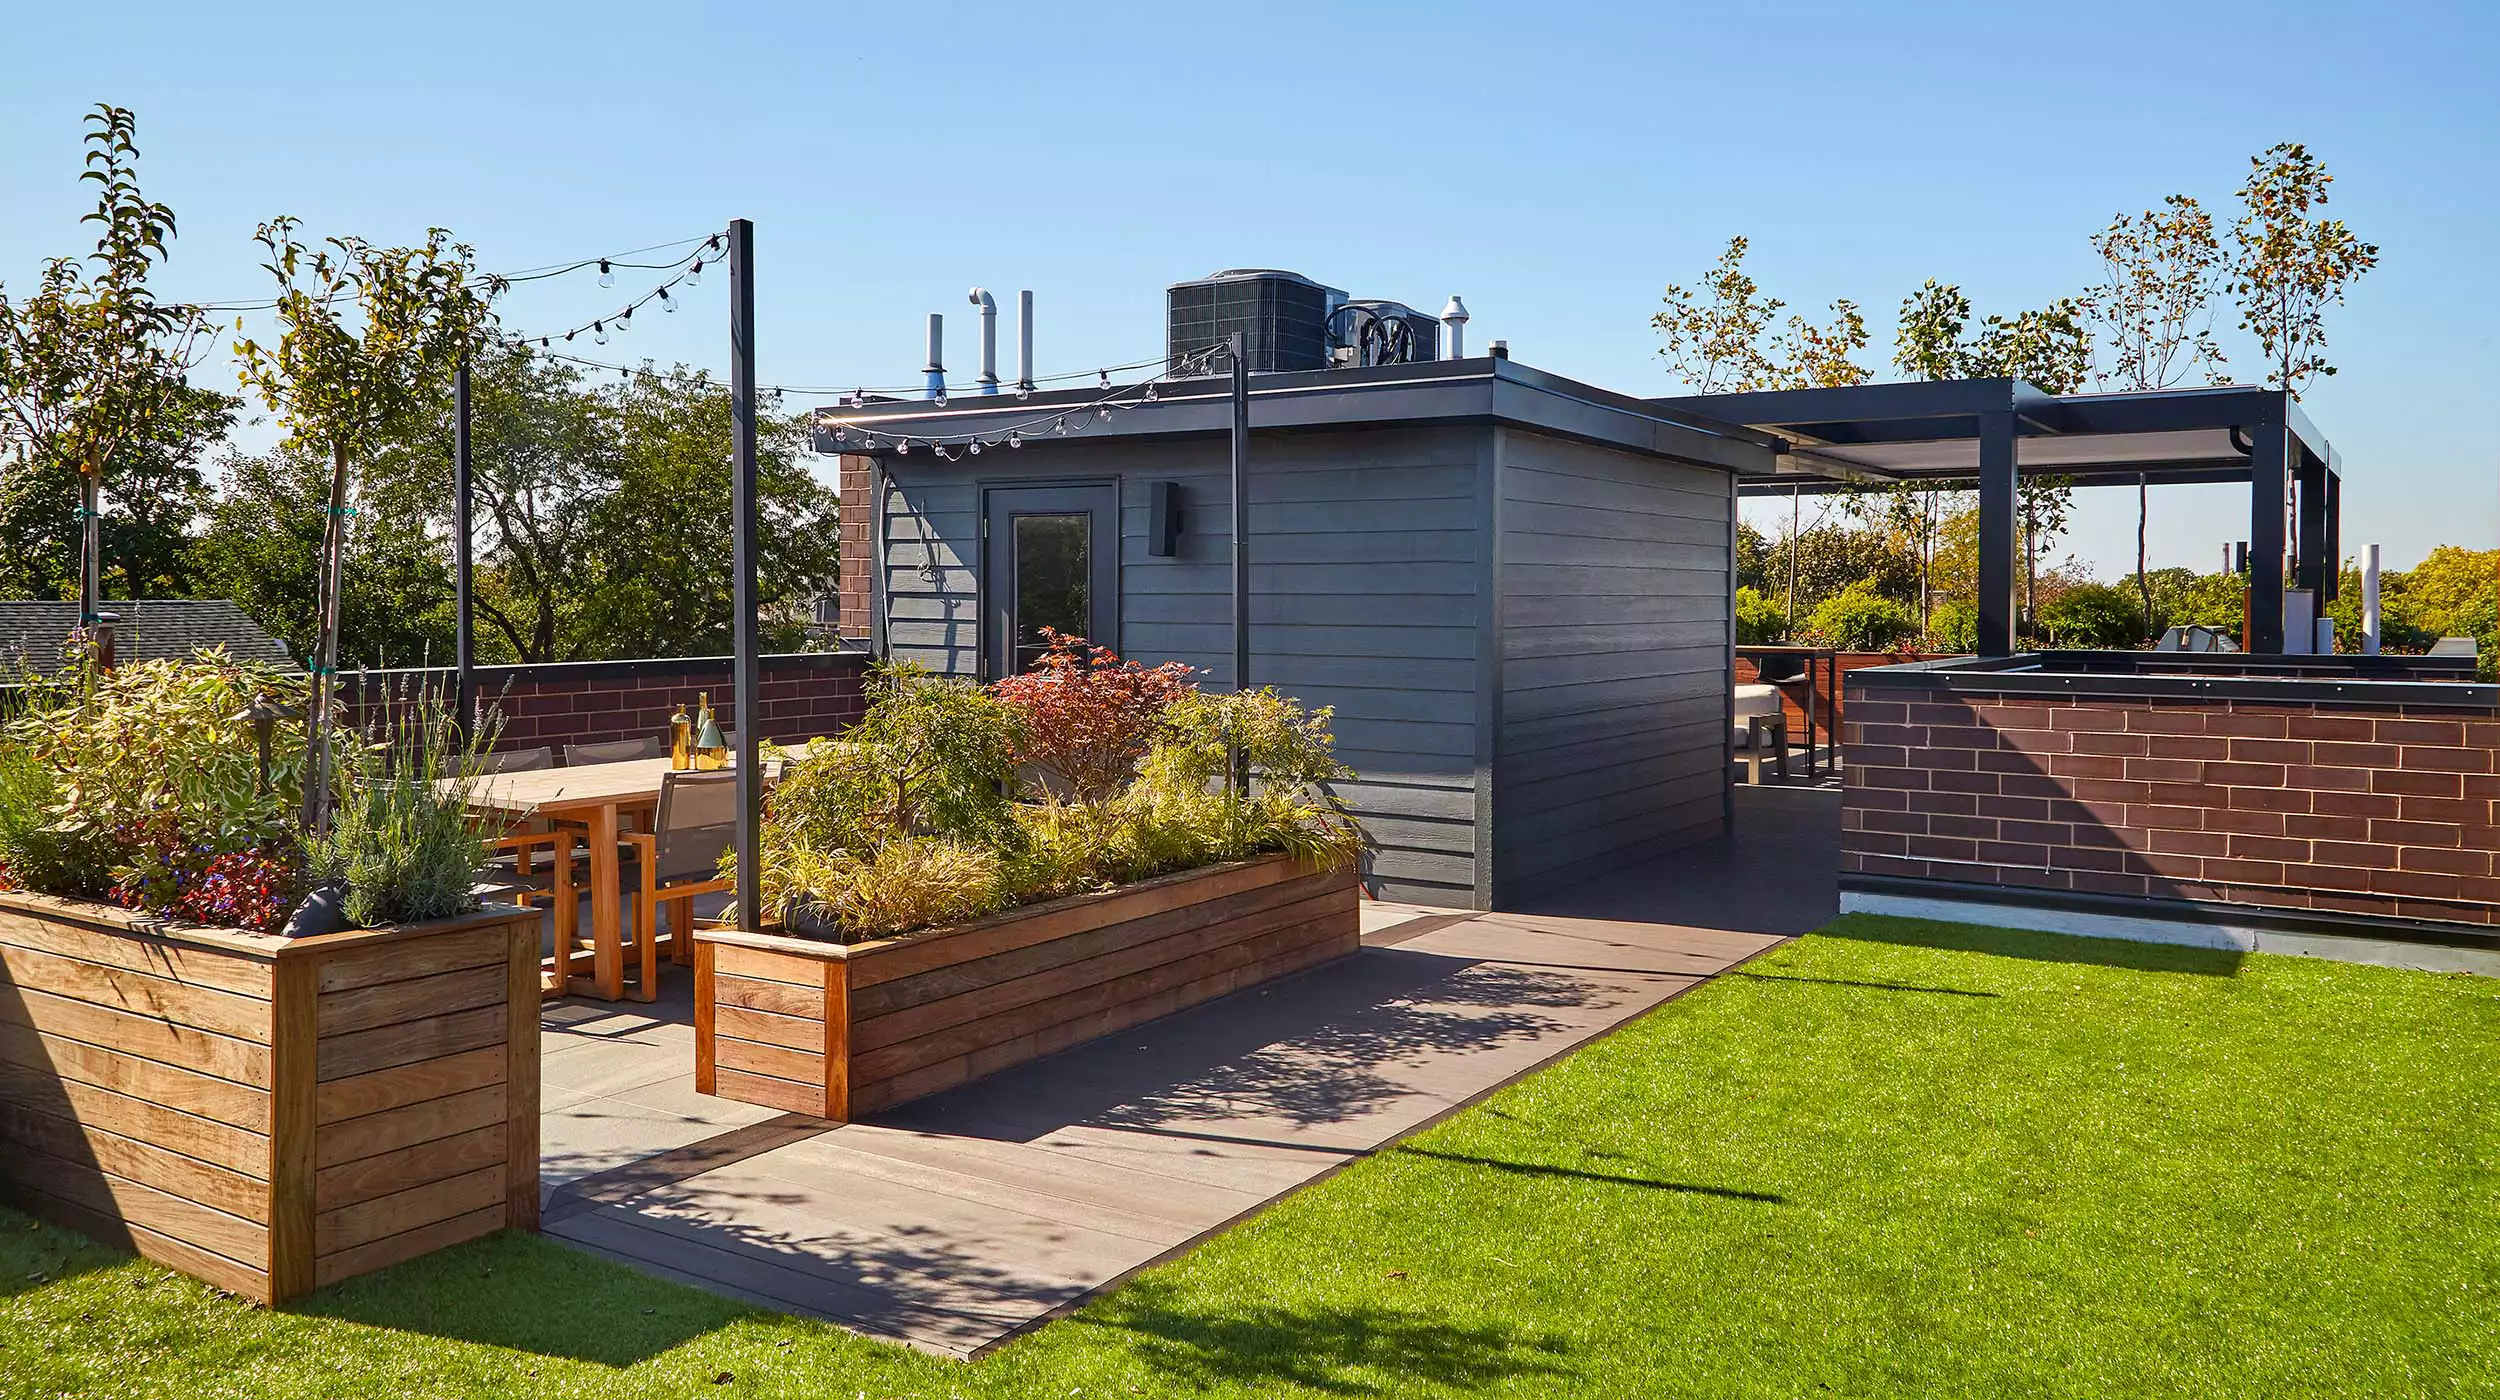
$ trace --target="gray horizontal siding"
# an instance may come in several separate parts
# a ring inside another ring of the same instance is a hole
[[[1496,765],[1494,861],[1497,899],[1507,904],[1717,831],[1725,785],[1729,509],[1726,478],[1719,472],[1513,431],[1503,438],[1500,562],[1503,725]]]
[[[1250,477],[1251,679],[1333,711],[1340,755],[1359,776],[1338,789],[1366,829],[1374,888],[1388,897],[1474,904],[1479,629],[1491,606],[1480,594],[1489,542],[1477,526],[1480,445],[1490,430],[1452,428],[1258,437]],[[1120,635],[1098,639],[1144,665],[1176,661],[1198,668],[1210,686],[1231,684],[1231,529],[1227,448],[1219,441],[1036,443],[1019,453],[943,463],[911,456],[886,461],[894,485],[886,534],[886,627],[891,653],[960,675],[978,672],[979,506],[981,486],[1064,480],[1117,480],[1120,488]],[[1147,553],[1153,483],[1176,485],[1184,518],[1173,557]]]

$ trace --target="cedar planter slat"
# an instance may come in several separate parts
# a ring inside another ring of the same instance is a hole
[[[1354,952],[1360,946],[1357,872],[1312,870],[1281,856],[1204,868],[903,938],[848,945],[738,930],[696,930],[698,1091],[840,1122],[962,1083],[1159,1016]]]
[[[175,924],[98,903],[0,892],[0,1198],[31,1213],[127,1248],[257,1302],[273,1302],[504,1227],[535,1228],[538,1196],[538,915],[507,906],[436,923],[291,939]]]

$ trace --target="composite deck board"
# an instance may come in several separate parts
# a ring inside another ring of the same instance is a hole
[[[979,1081],[753,1153],[726,1154],[719,1168],[663,1173],[548,1216],[549,1234],[660,1274],[947,1355],[976,1355],[1337,1168],[1366,1156],[1779,941],[1775,936],[1624,921],[1442,912],[1425,919],[1422,933],[1386,935],[1356,955],[1113,1033]],[[550,1020],[547,1045],[581,1068],[604,1048]],[[567,1110],[551,1107],[544,1121],[548,1152],[566,1152]]]

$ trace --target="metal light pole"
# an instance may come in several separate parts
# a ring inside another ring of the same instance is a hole
[[[760,741],[758,630],[756,589],[757,549],[757,417],[754,330],[754,254],[752,221],[734,218],[728,228],[733,464],[733,617],[734,663],[732,698],[738,728],[734,755],[738,809],[734,845],[737,872],[735,909],[738,929],[761,929],[759,841],[762,789],[758,757]]]
[[[472,738],[474,716],[473,585],[472,499],[473,494],[469,355],[464,350],[457,361],[454,378],[453,462],[455,479],[454,526],[455,546],[455,666],[453,706],[456,726],[464,745]]]
[[[1236,692],[1249,688],[1249,623],[1248,618],[1249,576],[1246,472],[1249,452],[1248,375],[1245,334],[1236,331],[1230,338],[1232,412],[1230,466],[1232,529],[1232,610],[1234,685]]]

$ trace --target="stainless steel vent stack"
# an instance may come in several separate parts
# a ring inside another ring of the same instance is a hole
[[[924,369],[927,396],[933,401],[944,403],[946,396],[945,368],[943,362],[943,313],[930,313],[928,317],[927,343],[928,347],[928,361]]]
[[[997,371],[997,311],[994,299],[983,289],[976,286],[969,291],[969,302],[981,309],[981,367],[978,379],[979,392],[984,395],[996,395],[1000,383]]]
[[[1019,397],[1029,395],[1035,388],[1033,365],[1034,333],[1033,329],[1034,293],[1028,289],[1019,292],[1019,375],[1017,390]]]
[[[1464,329],[1470,317],[1458,294],[1452,294],[1440,315],[1441,322],[1447,332],[1447,359],[1465,359],[1464,344]]]

